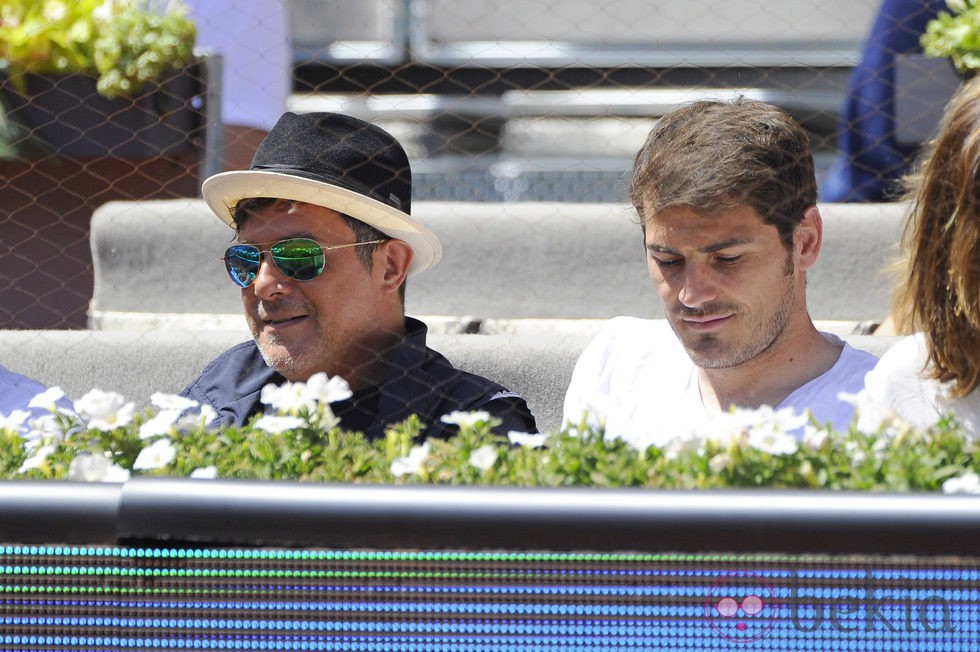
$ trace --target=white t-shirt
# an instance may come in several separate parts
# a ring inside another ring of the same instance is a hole
[[[701,431],[712,421],[701,399],[697,376],[697,368],[665,320],[646,320],[629,317],[618,317],[611,320],[585,349],[576,364],[564,404],[564,422],[575,425],[581,422],[584,413],[587,423],[596,428],[604,422],[607,437],[635,437],[656,432],[680,435]],[[832,368],[792,392],[775,409],[790,407],[801,414],[807,408],[820,424],[830,422],[835,429],[847,431],[854,416],[853,405],[837,397],[840,392],[855,394],[864,388],[864,378],[878,360],[872,355],[855,349],[832,334],[821,333],[827,340],[842,347],[841,355]]]
[[[249,127],[269,131],[285,111],[292,84],[292,58],[287,9],[284,0],[184,0],[197,27],[197,47],[222,54],[222,88],[221,111],[223,124]]]
[[[924,335],[919,333],[901,339],[886,352],[872,372],[867,375],[866,384],[869,399],[889,407],[903,420],[916,427],[927,427],[936,423],[943,414],[951,410],[969,432],[976,432],[980,423],[980,391],[976,390],[962,399],[950,399],[948,395],[949,385],[927,377],[928,353]]]

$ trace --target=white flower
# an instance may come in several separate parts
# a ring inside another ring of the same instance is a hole
[[[634,450],[640,452],[644,452],[652,446],[664,450],[678,439],[683,440],[693,435],[689,432],[680,432],[667,427],[661,427],[664,425],[658,423],[654,431],[635,430],[615,435],[606,435],[610,439],[620,439]]]
[[[351,397],[352,393],[347,381],[339,376],[329,377],[325,372],[319,372],[310,377],[306,383],[309,396],[322,403],[331,403],[345,400]]]
[[[942,486],[942,492],[945,494],[976,494],[980,493],[980,476],[974,472],[968,472],[963,475],[955,478],[947,479]]]
[[[866,461],[867,457],[866,453],[861,448],[859,443],[853,440],[849,440],[844,442],[844,451],[850,458],[851,463],[855,466],[860,466]]]
[[[209,405],[202,405],[200,411],[200,415],[205,425],[217,419],[218,415],[217,411],[213,407]]]
[[[809,424],[805,427],[802,439],[803,445],[809,449],[815,451],[821,449],[830,438],[830,431],[825,428],[817,428]]]
[[[286,382],[281,385],[268,384],[261,389],[260,399],[262,403],[281,413],[288,414],[294,414],[303,409],[310,410],[315,409],[315,400],[309,395],[306,384],[299,382]]]
[[[272,434],[281,434],[287,431],[302,428],[306,426],[306,422],[298,417],[288,416],[263,415],[254,423],[254,427],[265,431]]]
[[[14,410],[8,415],[0,414],[0,431],[16,432],[21,430],[30,416],[30,412],[23,410]]]
[[[709,467],[713,473],[720,473],[731,466],[733,463],[732,457],[726,453],[720,453],[713,456],[709,461]]]
[[[56,449],[55,444],[48,444],[37,448],[32,456],[26,459],[18,470],[18,473],[24,473],[29,470],[39,468]]]
[[[49,388],[33,397],[28,404],[28,407],[45,409],[53,413],[58,411],[58,402],[66,396],[59,386]]]
[[[748,436],[748,443],[751,447],[771,455],[790,455],[794,453],[798,450],[798,443],[796,438],[786,433],[773,429],[759,427],[751,430]]]
[[[142,439],[149,439],[160,436],[169,434],[179,416],[180,412],[176,410],[164,410],[142,424],[139,429],[139,437]]]
[[[890,428],[885,430],[881,436],[875,439],[871,446],[871,450],[875,459],[879,461],[883,461],[888,456],[890,448],[895,440],[894,434]]]
[[[665,444],[660,447],[666,459],[670,460],[674,460],[684,454],[691,453],[699,454],[703,453],[706,440],[695,432],[687,435],[678,437],[673,437]]]
[[[895,414],[890,407],[882,403],[874,401],[865,388],[856,393],[841,392],[837,394],[838,399],[850,404],[854,407],[857,418],[855,425],[856,429],[861,432],[871,434],[877,433],[882,427],[895,419]]]
[[[124,482],[129,479],[129,472],[121,467],[113,464],[109,458],[104,455],[81,453],[70,462],[68,473],[68,479],[73,481],[102,482]]]
[[[747,442],[751,447],[773,455],[783,455],[795,453],[798,449],[797,438],[789,433],[804,427],[808,420],[807,415],[798,413],[792,408],[786,408],[775,410],[769,406],[765,405],[755,410],[736,410],[736,416],[742,418],[747,428]]]
[[[60,441],[63,437],[62,431],[55,415],[51,414],[47,414],[42,416],[34,418],[29,418],[27,422],[28,431],[25,437],[25,442],[29,448],[34,445],[42,441],[51,440],[56,440]]]
[[[261,390],[260,401],[281,413],[288,414],[295,414],[304,409],[311,412],[317,409],[318,404],[326,404],[348,399],[352,394],[348,384],[344,379],[338,376],[331,378],[321,372],[311,376],[307,382],[287,382],[280,385],[268,384]]]
[[[490,421],[491,415],[486,411],[454,411],[441,417],[441,421],[446,424],[455,425],[461,428],[472,428],[479,424]]]
[[[391,473],[396,477],[400,477],[404,475],[418,473],[422,468],[424,462],[429,455],[430,445],[428,441],[421,445],[417,445],[412,448],[407,456],[398,458],[393,461],[390,468]]]
[[[91,15],[100,22],[107,22],[113,17],[113,4],[115,0],[108,0],[94,9]]]
[[[517,431],[509,431],[508,438],[512,444],[534,449],[546,446],[548,438],[547,434],[533,434]]]
[[[318,418],[315,425],[322,430],[328,431],[339,425],[341,421],[334,413],[328,404],[321,404],[318,413]]]
[[[46,22],[55,23],[64,18],[68,12],[67,3],[60,1],[52,1],[50,0],[42,5],[42,15]]]
[[[808,420],[808,416],[797,412],[792,408],[783,408],[775,411],[771,406],[765,405],[753,410],[737,409],[732,412],[734,420],[743,424],[747,435],[747,443],[751,447],[771,455],[786,455],[795,453],[798,449],[797,437],[792,434],[804,427]]]
[[[198,468],[191,472],[189,477],[195,479],[215,479],[218,475],[217,468],[214,466],[208,466],[206,467]]]
[[[486,471],[492,467],[496,461],[498,457],[496,450],[492,445],[487,444],[471,452],[469,459],[469,463],[482,471]]]
[[[182,434],[194,429],[205,426],[218,417],[218,415],[215,409],[208,405],[202,405],[199,412],[188,412],[182,415],[174,424],[174,429],[178,432]]]
[[[75,407],[78,413],[87,423],[88,427],[103,431],[109,431],[128,425],[133,419],[135,407],[133,402],[126,403],[123,396],[114,392],[107,392],[93,389],[75,402]]]
[[[757,418],[753,410],[741,410],[733,412],[723,412],[705,424],[700,425],[694,434],[707,442],[715,443],[722,447],[726,448],[745,438],[748,427],[747,423]]]
[[[275,410],[287,411],[284,408],[287,396],[291,396],[291,392],[294,386],[292,383],[287,382],[280,385],[269,383],[263,387],[260,394],[260,400],[262,404],[266,405]]]
[[[151,395],[151,403],[155,406],[165,411],[171,410],[181,413],[199,406],[199,402],[195,400],[184,397],[178,395],[161,393],[155,393]]]
[[[770,406],[763,405],[755,409],[735,409],[731,414],[748,429],[766,428],[783,433],[791,433],[802,428],[809,422],[808,414],[796,412],[792,407],[788,407],[775,410]]]
[[[164,438],[158,440],[141,450],[133,465],[134,470],[152,470],[159,469],[167,465],[176,457],[177,449],[169,439]]]

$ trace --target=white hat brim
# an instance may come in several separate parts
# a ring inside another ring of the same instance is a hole
[[[226,224],[233,227],[233,210],[238,201],[246,198],[269,197],[299,201],[328,208],[362,221],[392,237],[405,241],[413,249],[413,259],[408,274],[415,275],[435,266],[441,258],[442,248],[437,236],[429,229],[398,209],[354,191],[324,182],[277,172],[253,170],[223,172],[206,179],[202,185],[202,194],[209,208]]]

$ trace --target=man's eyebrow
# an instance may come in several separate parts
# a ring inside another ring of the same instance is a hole
[[[752,243],[751,239],[745,238],[730,238],[730,239],[708,245],[698,250],[701,253],[713,253],[735,246],[745,245]],[[653,243],[646,246],[648,251],[673,255],[681,255],[681,253],[667,246]]]
[[[712,244],[705,247],[700,250],[703,253],[712,253],[735,246],[750,244],[751,240],[747,238],[732,238],[727,240]]]

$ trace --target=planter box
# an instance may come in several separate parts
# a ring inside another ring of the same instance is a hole
[[[193,149],[174,155],[135,159],[114,157],[80,158],[52,156],[36,160],[24,159],[0,160],[0,305],[0,329],[80,329],[86,327],[88,306],[93,294],[92,254],[89,237],[91,216],[96,208],[112,200],[164,199],[196,196],[199,183],[200,154]]]
[[[0,85],[10,108],[9,117],[29,132],[44,146],[62,156],[80,158],[113,157],[120,158],[143,159],[172,154],[200,146],[204,131],[203,98],[204,90],[203,75],[198,64],[194,64],[175,72],[156,84],[148,85],[134,98],[107,98],[97,93],[95,78],[83,75],[25,75],[25,92],[16,89],[8,78]]]

